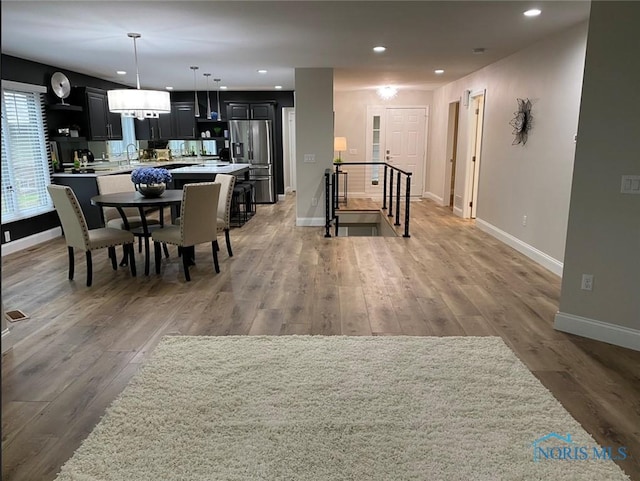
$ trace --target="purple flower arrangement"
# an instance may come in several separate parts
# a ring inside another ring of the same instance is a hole
[[[161,168],[144,167],[135,169],[131,174],[131,179],[134,184],[145,184],[149,185],[153,184],[166,183],[170,182],[172,179],[171,173],[167,169]]]

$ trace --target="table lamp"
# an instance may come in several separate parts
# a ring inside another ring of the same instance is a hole
[[[334,150],[338,152],[338,158],[333,161],[336,163],[340,163],[342,162],[341,157],[341,152],[347,150],[347,141],[346,137],[335,137],[334,140]]]

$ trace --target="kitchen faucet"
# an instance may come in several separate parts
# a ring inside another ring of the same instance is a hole
[[[131,163],[131,159],[129,153],[129,147],[132,146],[134,147],[134,152],[137,152],[137,145],[133,143],[131,143],[127,145],[125,151],[126,149],[127,164],[130,165]]]

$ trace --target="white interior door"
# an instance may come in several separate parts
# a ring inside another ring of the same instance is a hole
[[[385,118],[385,153],[383,160],[392,165],[407,172],[412,172],[411,197],[421,197],[423,193],[423,184],[426,144],[426,132],[427,112],[425,108],[387,108]]]
[[[473,112],[475,116],[475,121],[472,127],[473,132],[472,147],[472,172],[471,191],[470,214],[470,218],[476,218],[478,191],[482,141],[484,108],[484,95],[480,94],[473,98]]]

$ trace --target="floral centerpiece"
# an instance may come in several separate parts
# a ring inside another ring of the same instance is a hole
[[[131,173],[131,179],[135,186],[137,191],[147,197],[157,197],[163,194],[166,187],[166,183],[172,180],[171,174],[167,169],[161,168],[144,167],[136,169]]]

